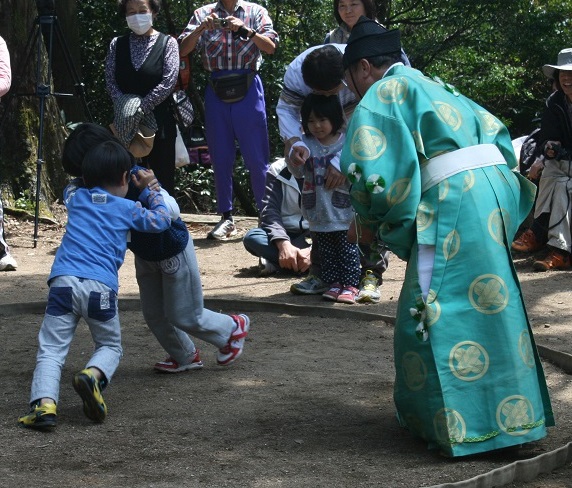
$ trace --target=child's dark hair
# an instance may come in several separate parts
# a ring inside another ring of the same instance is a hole
[[[125,173],[129,174],[132,166],[132,160],[130,155],[126,148],[119,143],[114,141],[106,141],[92,148],[86,153],[82,163],[82,171],[85,187],[92,188],[98,186],[115,186],[121,184]]]
[[[311,135],[308,126],[308,121],[311,113],[313,112],[316,117],[328,118],[332,126],[332,134],[334,134],[342,128],[344,123],[344,114],[337,95],[328,96],[315,94],[311,93],[305,98],[301,108],[302,127],[306,135]]]
[[[64,169],[69,175],[77,177],[82,176],[82,162],[87,152],[94,147],[99,144],[106,141],[118,141],[109,130],[100,125],[93,123],[80,123],[67,138],[64,144],[62,156],[62,165]]]

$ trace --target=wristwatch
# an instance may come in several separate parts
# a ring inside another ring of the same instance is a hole
[[[247,37],[249,38],[247,39],[252,39],[257,33],[257,31],[253,29],[251,29],[250,32]]]

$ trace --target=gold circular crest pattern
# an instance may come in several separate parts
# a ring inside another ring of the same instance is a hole
[[[441,307],[434,290],[430,289],[426,301],[426,319],[425,324],[429,327],[435,324],[439,320],[441,313]]]
[[[448,408],[438,410],[434,417],[433,422],[436,437],[439,442],[445,445],[448,445],[458,443],[462,443],[466,435],[466,424],[461,414],[456,410]]]
[[[400,105],[404,103],[407,97],[408,89],[408,83],[406,78],[399,77],[395,78],[391,78],[386,81],[379,84],[377,88],[377,96],[380,101],[385,104],[389,104],[396,103]]]
[[[424,387],[427,377],[427,368],[421,356],[417,353],[409,351],[404,354],[402,360],[402,369],[406,384],[409,389],[413,391],[419,391]]]
[[[475,175],[473,170],[467,170],[465,176],[464,174],[463,188],[463,192],[467,192],[471,190],[473,187],[475,183]]]
[[[417,152],[420,154],[424,154],[425,152],[424,143],[423,145],[423,140],[419,131],[412,131],[411,134],[414,140]]]
[[[387,141],[384,133],[375,127],[365,125],[360,127],[354,132],[351,143],[351,153],[353,157],[359,160],[373,160],[378,158],[387,150]]]
[[[461,127],[462,123],[462,116],[459,110],[449,104],[445,102],[436,101],[432,104],[439,118],[454,131],[456,131]]]
[[[450,260],[454,258],[457,254],[460,249],[461,243],[460,236],[457,230],[452,230],[445,238],[443,244],[443,253],[446,260]]]
[[[488,136],[492,136],[498,133],[502,126],[500,122],[493,115],[488,112],[484,110],[479,110],[477,113],[482,123],[484,131]]]
[[[519,354],[525,365],[531,368],[535,368],[535,357],[530,336],[528,330],[523,330],[520,335],[518,345]]]
[[[395,181],[390,187],[387,191],[387,202],[389,206],[393,206],[401,203],[405,201],[410,194],[411,190],[411,178],[402,178]]]
[[[510,227],[510,215],[506,210],[502,209],[495,209],[489,214],[488,223],[488,229],[489,233],[495,242],[504,247],[505,229],[505,222],[507,222],[506,227]]]
[[[445,180],[439,183],[439,187],[438,190],[439,192],[438,201],[441,202],[445,200],[448,194],[450,189],[450,185],[448,179]]]
[[[369,192],[365,191],[359,191],[354,189],[351,194],[352,198],[356,203],[367,206],[371,203],[371,195]]]
[[[463,381],[470,382],[475,381],[483,377],[488,371],[490,363],[489,355],[482,345],[473,341],[464,341],[455,345],[451,350],[449,358],[449,366],[454,376]]]
[[[505,282],[498,275],[490,274],[483,274],[474,279],[469,288],[468,294],[471,305],[479,312],[485,314],[490,315],[502,312],[507,305],[509,300],[509,292]]]
[[[426,202],[421,201],[417,208],[416,220],[417,230],[418,233],[424,231],[430,227],[434,220],[434,210],[433,206]]]
[[[506,433],[513,436],[521,436],[526,434],[531,430],[528,428],[522,428],[534,422],[534,409],[529,399],[521,395],[512,395],[502,400],[497,408],[496,415],[497,425]]]

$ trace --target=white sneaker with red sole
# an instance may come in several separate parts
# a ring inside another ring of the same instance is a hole
[[[197,348],[195,354],[191,362],[183,364],[180,364],[171,357],[167,357],[164,361],[159,362],[154,365],[154,369],[161,372],[170,373],[177,373],[186,371],[190,370],[199,369],[203,368],[203,363],[200,358],[198,349]]]
[[[237,327],[230,337],[227,344],[217,352],[217,363],[222,366],[226,366],[232,363],[242,355],[245,339],[248,334],[250,326],[250,319],[244,314],[231,316],[235,322]]]

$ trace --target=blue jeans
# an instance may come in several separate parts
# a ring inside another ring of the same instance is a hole
[[[69,276],[58,276],[51,281],[45,316],[38,335],[38,347],[36,367],[33,376],[30,399],[30,403],[42,398],[51,398],[58,404],[61,374],[79,320],[83,317],[87,323],[94,342],[94,352],[84,368],[95,367],[101,371],[108,383],[117,369],[122,353],[121,336],[116,293],[101,282]]]

